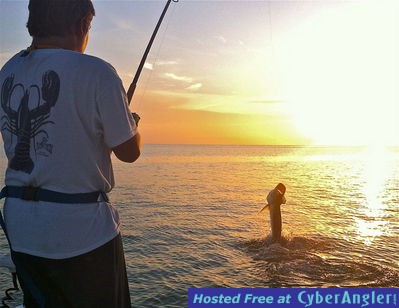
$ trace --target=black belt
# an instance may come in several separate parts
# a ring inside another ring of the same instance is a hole
[[[25,186],[27,187],[9,186],[5,186],[0,193],[0,199],[7,197],[13,198],[17,198],[28,201],[41,201],[59,203],[65,203],[69,204],[74,203],[94,203],[100,201],[104,201],[108,203],[109,199],[106,193],[101,191],[98,191],[86,193],[76,193],[72,194],[66,193],[62,193],[50,190],[35,187]]]
[[[107,194],[105,192],[99,191],[87,193],[73,193],[75,194],[62,193],[40,188],[28,186],[24,187],[12,186],[4,186],[0,193],[0,199],[6,198],[8,197],[13,198],[17,198],[28,201],[41,201],[59,203],[69,204],[76,203],[95,203],[101,201],[109,202]],[[3,217],[0,210],[0,225],[4,232],[11,249],[11,244],[8,235]]]

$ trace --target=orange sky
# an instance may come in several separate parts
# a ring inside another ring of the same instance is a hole
[[[310,143],[308,140],[299,135],[295,134],[295,129],[289,119],[283,119],[281,116],[275,119],[266,117],[262,114],[246,114],[204,111],[176,108],[172,107],[179,104],[179,99],[165,96],[147,94],[144,100],[140,102],[138,108],[142,117],[140,124],[140,129],[147,143],[166,143],[191,144],[297,144],[298,140],[302,144]],[[157,102],[154,108],[155,101]]]
[[[183,0],[176,3],[172,3],[141,76],[131,109],[141,115],[140,129],[145,143],[252,144],[383,145],[399,145],[399,122],[397,118],[399,111],[399,58],[399,1],[338,1],[235,1],[197,1]],[[93,21],[87,53],[103,58],[115,67],[127,88],[132,79],[147,43],[166,1],[94,1],[96,15]],[[0,1],[0,66],[12,55],[29,45],[30,40],[25,27],[27,16],[27,1]]]
[[[159,37],[163,42],[148,60],[133,106],[144,117],[141,128],[145,141],[152,143],[251,144],[386,145],[398,145],[399,124],[396,118],[399,113],[398,100],[399,62],[396,55],[399,50],[399,26],[394,14],[395,10],[399,13],[399,6],[375,1],[332,2],[251,2],[251,7],[241,2],[225,1],[207,5],[195,19],[189,21],[190,34],[184,33],[186,41],[179,41],[177,33],[179,14],[186,16],[191,10],[179,3],[170,17],[173,24]],[[205,14],[211,14],[215,18],[208,26],[202,22],[211,20]],[[130,83],[130,78],[126,78],[126,85]]]

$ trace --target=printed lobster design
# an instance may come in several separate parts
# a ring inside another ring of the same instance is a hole
[[[51,108],[55,105],[59,95],[60,85],[60,79],[56,72],[49,70],[43,74],[41,91],[37,85],[32,85],[27,89],[20,83],[14,85],[14,75],[7,77],[3,83],[1,91],[1,106],[6,114],[0,119],[5,121],[0,129],[10,132],[13,135],[17,135],[17,142],[14,155],[10,162],[9,167],[14,170],[21,171],[30,174],[34,168],[34,164],[30,156],[31,143],[31,139],[42,133],[48,138],[48,134],[45,130],[41,129],[43,125],[50,123],[54,125],[54,122],[49,120]],[[11,97],[18,86],[22,89],[23,93],[18,109],[14,111],[11,107]],[[29,111],[29,99],[31,89],[36,89],[38,93],[38,99],[37,106]]]

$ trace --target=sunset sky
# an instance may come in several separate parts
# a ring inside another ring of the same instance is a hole
[[[399,1],[382,0],[370,1],[293,1],[182,0],[171,5],[141,76],[131,109],[141,115],[140,129],[145,143],[246,144],[388,145],[399,145],[399,20]],[[127,88],[132,79],[145,48],[166,1],[110,1],[94,0],[96,15],[93,21],[87,53],[103,58],[115,67]],[[30,45],[30,38],[25,27],[27,19],[27,1],[0,1],[0,66],[16,52]]]

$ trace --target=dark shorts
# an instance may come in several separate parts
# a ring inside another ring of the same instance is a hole
[[[129,290],[121,236],[117,235],[114,239],[102,246],[88,253],[72,258],[57,260],[38,257],[12,251],[13,260],[16,265],[18,278],[24,294],[24,303],[26,308],[37,307],[93,307],[120,308],[131,307]]]

